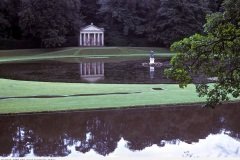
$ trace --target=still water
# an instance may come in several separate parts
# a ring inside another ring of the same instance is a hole
[[[197,105],[193,106],[184,106],[160,108],[146,108],[114,110],[102,110],[73,112],[51,113],[24,115],[0,115],[0,156],[5,157],[76,157],[87,158],[91,157],[95,158],[102,157],[149,157],[210,157],[240,157],[240,103],[231,103],[216,108],[214,110],[201,107]]]
[[[157,84],[162,83],[175,83],[168,79],[164,73],[164,69],[170,66],[169,61],[171,60],[169,59],[158,59],[155,61],[163,63],[163,67],[155,67],[143,66],[143,63],[147,63],[145,60],[133,61],[111,62],[106,62],[100,61],[96,62],[92,61],[84,62],[67,62],[69,63],[58,61],[42,61],[28,62],[16,63],[0,64],[0,78],[3,78],[19,80],[37,81],[50,82],[61,82],[84,83],[104,83],[111,84],[109,83],[120,84],[131,84],[135,83],[146,84],[153,83]],[[193,79],[193,83],[198,83],[204,80],[207,81],[206,77],[197,75]]]

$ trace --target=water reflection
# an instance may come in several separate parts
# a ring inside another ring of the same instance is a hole
[[[173,83],[173,81],[167,79],[167,78],[164,74],[164,67],[146,67],[142,66],[143,61],[128,61],[111,63],[111,62],[86,62],[69,63],[57,61],[39,61],[37,62],[14,63],[8,64],[0,64],[0,78],[4,78],[11,79],[20,80],[57,82],[73,82],[96,83],[133,83]],[[169,59],[164,59],[159,61],[164,61],[167,66],[169,63]]]
[[[240,127],[239,123],[240,117],[240,103],[236,104],[227,104],[214,110],[208,109],[204,109],[198,106],[187,106],[163,108],[135,109],[114,110],[100,111],[88,111],[69,113],[42,114],[10,116],[0,116],[0,156],[5,157],[22,157],[26,156],[47,157],[57,157],[85,155],[86,156],[90,153],[95,156],[130,155],[136,155],[147,156],[153,153],[158,156],[216,156],[240,156],[239,146]]]
[[[94,62],[92,63],[80,63],[80,77],[82,81],[92,83],[96,82],[95,83],[104,79],[104,63],[102,62]]]
[[[150,67],[150,78],[153,79],[154,77],[154,75],[155,67],[151,66]]]

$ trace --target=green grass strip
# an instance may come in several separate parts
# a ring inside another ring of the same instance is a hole
[[[23,61],[36,60],[58,59],[61,58],[78,58],[99,57],[108,57],[117,59],[121,60],[123,56],[129,60],[132,60],[137,57],[137,58],[142,57],[149,57],[149,51],[151,50],[155,51],[155,56],[158,57],[172,57],[173,53],[169,51],[169,49],[164,48],[132,47],[90,47],[86,48],[74,47],[72,48],[50,49],[41,49],[19,50],[1,50],[0,53],[0,63],[13,62]]]
[[[41,96],[65,96],[67,97],[54,98],[13,98],[0,100],[0,114],[11,113],[34,112],[50,111],[69,110],[94,109],[105,108],[116,108],[123,107],[142,106],[149,105],[172,104],[185,103],[204,102],[205,98],[198,98],[194,85],[190,85],[185,89],[180,89],[178,85],[162,84],[95,84],[73,83],[63,83],[41,82],[18,81],[14,80],[0,79],[0,98],[5,97]],[[118,93],[121,92],[128,92],[132,94],[114,94],[104,95],[82,96],[72,96],[68,97],[66,95],[85,94],[93,94],[114,93]],[[151,88],[164,88],[164,90],[154,90]],[[140,93],[134,93],[136,92],[142,92]]]

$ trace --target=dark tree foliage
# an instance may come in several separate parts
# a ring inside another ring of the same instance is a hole
[[[203,33],[203,28],[202,26],[205,22],[205,14],[211,12],[215,12],[221,10],[221,5],[222,0],[177,0],[173,1],[167,0],[66,0],[0,0],[0,37],[6,39],[11,40],[15,39],[24,41],[33,39],[38,40],[33,43],[41,41],[41,47],[53,47],[64,46],[69,39],[77,39],[79,33],[79,29],[85,25],[92,23],[100,27],[104,27],[106,32],[105,44],[109,45],[130,46],[128,45],[143,46],[152,46],[167,47],[174,42],[195,33]]]
[[[221,10],[221,7],[223,0],[209,0],[208,5],[208,6],[210,10],[210,11],[214,13],[215,12],[217,12]]]
[[[134,32],[136,34],[143,34],[144,30],[144,24],[143,26],[146,17],[144,16],[143,11],[149,8],[150,9],[151,8],[150,4],[146,3],[151,1],[147,0],[149,1],[139,0],[99,0],[99,2],[98,2],[101,6],[99,10],[99,14],[101,15],[105,15],[104,22],[109,25],[109,29],[111,25],[115,25],[118,26],[120,32],[124,35],[128,35],[131,33],[129,32]]]
[[[109,41],[112,41],[111,37],[117,38],[118,42],[126,45],[128,44],[127,40],[128,38],[133,36],[138,37],[144,37],[145,30],[145,26],[147,17],[153,8],[154,8],[155,0],[104,0],[100,0],[97,2],[101,5],[100,6],[98,14],[102,16],[103,18],[103,23],[105,27],[108,32],[107,33],[109,36],[105,39],[109,39]],[[125,44],[124,42],[120,41],[125,41]],[[126,37],[126,39],[123,38]]]
[[[97,0],[80,0],[81,12],[87,25],[92,23],[96,24],[101,23],[101,21],[102,17],[101,17],[97,14],[98,12],[99,7],[100,7],[98,3],[97,4]]]
[[[10,24],[7,18],[6,11],[7,1],[3,0],[1,0],[0,3],[0,32],[1,30],[0,34],[0,37],[5,37],[5,32],[4,34],[5,29],[9,27],[10,25]]]
[[[169,46],[174,42],[183,38],[187,36],[189,36],[195,33],[202,33],[203,31],[202,25],[204,24],[206,14],[207,14],[209,10],[208,9],[206,4],[204,0],[176,0],[174,1],[161,1],[160,6],[154,18],[155,18],[156,23],[152,25],[152,28],[149,33],[148,36],[151,41],[157,41],[162,44],[166,46]]]
[[[167,75],[180,83],[180,87],[186,87],[188,83],[191,83],[191,77],[190,73],[198,74],[203,73],[209,77],[215,77],[219,80],[214,84],[210,85],[205,82],[203,82],[195,87],[200,97],[207,97],[207,106],[214,107],[218,104],[228,100],[230,96],[237,98],[240,96],[240,23],[240,0],[225,0],[223,4],[224,12],[217,12],[207,16],[207,22],[204,26],[206,35],[196,34],[190,37],[174,43],[171,47],[172,51],[179,52],[171,61],[172,67],[166,71]]]
[[[72,32],[76,34],[79,29],[83,23],[82,18],[80,12],[80,4],[78,0],[67,0],[69,1],[61,0],[22,0],[21,12],[19,12],[20,22],[20,26],[23,31],[24,35],[29,35],[41,39],[41,45],[44,47],[55,47],[60,46],[66,42],[66,35]]]
[[[19,22],[18,14],[19,10],[20,0],[0,0],[0,37],[5,38],[12,38],[19,39],[21,35],[21,33],[18,22]]]

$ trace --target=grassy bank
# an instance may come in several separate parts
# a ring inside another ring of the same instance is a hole
[[[185,89],[180,89],[178,85],[158,84],[147,84],[143,85],[137,84],[99,84],[65,83],[36,82],[35,82],[0,79],[0,114],[7,113],[33,112],[50,111],[85,109],[108,108],[140,106],[148,105],[171,104],[184,103],[203,102],[205,99],[198,97],[194,85],[190,85]],[[154,90],[151,88],[164,88],[164,90]]]
[[[19,50],[0,50],[0,63],[13,62],[19,61],[40,60],[49,59],[70,58],[76,58],[80,59],[89,58],[110,58],[113,60],[130,60],[149,57],[149,54],[150,50],[154,50],[156,58],[157,57],[171,57],[174,53],[169,52],[169,49],[163,48],[159,48],[137,47],[98,47],[100,48],[94,47],[86,47],[82,48],[77,47],[73,48],[51,49],[41,49]]]
[[[204,102],[205,98],[198,98],[194,85],[190,85],[185,89],[180,89],[178,85],[168,84],[94,84],[72,83],[37,82],[9,80],[0,78],[0,114],[13,113],[38,112],[49,111],[74,110],[108,108],[130,107],[151,105],[172,104],[187,103]],[[171,53],[168,49],[160,48],[152,48],[120,47],[103,47],[99,48],[75,48],[27,50],[0,50],[0,63],[12,63],[21,61],[40,60],[52,59],[61,61],[74,62],[94,61],[101,58],[101,62],[110,61],[112,62],[119,61],[143,59],[148,59],[150,50],[153,50],[156,58],[170,57],[175,53]],[[154,90],[151,88],[162,88],[165,90]]]

